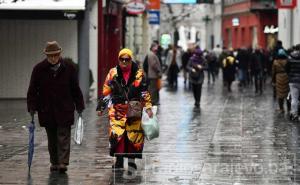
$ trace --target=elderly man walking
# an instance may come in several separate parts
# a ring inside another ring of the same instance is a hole
[[[28,111],[33,117],[36,112],[38,113],[39,122],[41,127],[45,127],[48,139],[48,149],[50,156],[50,171],[58,171],[63,172],[67,171],[67,166],[69,163],[70,150],[71,132],[71,126],[74,122],[74,110],[76,109],[79,115],[81,114],[84,108],[84,102],[82,93],[79,85],[77,71],[74,65],[69,62],[63,60],[61,56],[62,49],[56,41],[47,42],[44,52],[46,58],[35,66],[32,71],[30,83],[27,95],[27,103]]]
[[[158,105],[159,103],[159,95],[158,80],[161,78],[162,74],[162,70],[159,59],[158,58],[156,54],[155,54],[158,48],[158,44],[157,46],[155,43],[153,43],[150,48],[150,52],[148,52],[147,57],[148,67],[147,71],[145,71],[147,75],[147,79],[149,83],[149,85],[148,89],[151,95],[152,103],[154,105]]]

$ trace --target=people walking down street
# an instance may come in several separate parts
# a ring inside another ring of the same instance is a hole
[[[108,110],[110,125],[109,133],[110,151],[110,156],[116,157],[116,161],[112,168],[115,169],[119,169],[124,167],[124,157],[128,157],[128,166],[135,170],[137,169],[135,158],[142,158],[142,154],[144,143],[144,136],[141,124],[141,120],[142,108],[145,107],[149,117],[153,116],[152,110],[151,97],[148,91],[145,77],[142,69],[139,69],[138,65],[133,60],[133,54],[130,49],[124,48],[119,53],[118,58],[119,62],[117,66],[111,69],[107,75],[103,87],[103,97],[111,96],[111,102],[108,106]],[[98,110],[98,115],[102,115],[103,108],[101,106],[97,108]],[[105,104],[101,102],[105,100],[103,98],[100,102],[103,106]],[[151,60],[152,55],[149,59]]]
[[[50,156],[50,171],[56,171],[65,172],[69,163],[71,135],[71,126],[74,122],[74,110],[76,110],[80,116],[84,108],[84,101],[78,80],[78,72],[73,64],[62,59],[61,55],[62,49],[56,41],[47,42],[44,52],[46,58],[35,66],[32,71],[30,83],[27,94],[27,102],[28,110],[33,117],[37,111],[40,126],[45,128],[48,140],[48,149]]]
[[[226,85],[225,74],[224,70],[223,61],[228,55],[228,52],[226,47],[223,47],[223,50],[221,54],[219,55],[218,60],[219,65],[221,68],[222,72],[222,76],[223,86],[225,87]]]
[[[244,48],[242,48],[238,50],[238,53],[236,58],[238,62],[237,67],[238,65],[238,74],[240,83],[238,84],[242,87],[245,87],[247,85],[248,77],[247,72],[248,74],[249,63],[248,63],[249,61],[246,49]]]
[[[276,59],[275,60],[272,67],[272,83],[275,87],[276,89],[276,93],[279,106],[279,113],[284,113],[284,101],[286,101],[287,103],[287,108],[289,112],[290,107],[288,102],[286,98],[288,98],[287,97],[289,90],[288,80],[288,76],[286,72],[287,56],[286,52],[282,49],[281,49],[279,50],[278,51],[278,58]]]
[[[215,80],[215,76],[217,64],[217,59],[216,55],[212,52],[208,52],[206,56],[207,66],[207,70],[208,82],[209,84],[211,80],[210,80],[212,77],[212,81],[214,84]]]
[[[220,65],[221,67],[219,60],[220,62],[220,57],[222,53],[222,49],[218,43],[215,48],[214,47],[212,52],[216,55],[217,59],[217,61],[215,69],[215,75],[218,76],[219,72]],[[222,59],[221,60],[222,62]]]
[[[177,50],[176,46],[173,46],[172,49],[168,53],[166,61],[168,66],[167,73],[168,84],[170,88],[177,88],[178,83],[177,85],[178,74],[180,71],[178,64],[180,61],[178,60],[181,60],[179,51]]]
[[[193,54],[192,52],[192,48],[188,48],[187,51],[184,52],[182,56],[182,64],[181,68],[183,71],[184,83],[185,85],[188,79],[188,69],[187,67],[189,59],[191,58]]]
[[[158,58],[160,62],[161,66],[163,66],[162,57],[163,53],[163,49],[161,45],[160,45],[158,40],[154,40],[153,43],[157,45],[157,49],[155,53]]]
[[[157,48],[158,47],[157,44],[153,43],[150,48],[150,50],[146,56],[146,58],[144,62],[147,62],[147,68],[144,67],[144,70],[147,75],[147,79],[148,85],[149,83],[148,89],[151,95],[151,100],[153,105],[159,105],[159,93],[160,87],[158,87],[158,83],[161,78],[162,74],[162,70],[159,59],[158,58],[156,54]]]
[[[232,91],[231,86],[232,83],[235,79],[236,70],[237,66],[236,64],[236,60],[233,54],[233,51],[231,50],[228,51],[228,56],[224,59],[223,60],[224,77],[226,82],[228,92],[230,92]]]
[[[271,51],[269,60],[271,61],[271,67],[272,65],[277,58],[278,60],[278,53],[279,49],[284,49],[283,46],[282,42],[281,40],[277,40],[276,44],[272,51]],[[273,94],[274,100],[277,96],[276,95],[276,88],[277,87],[273,86]]]
[[[266,71],[265,58],[262,52],[261,53],[261,48],[258,46],[252,54],[251,56],[251,60],[250,65],[251,75],[254,76],[255,92],[255,93],[259,93],[262,94],[263,92],[263,76],[265,69]]]
[[[200,105],[202,90],[202,86],[204,79],[204,69],[206,68],[205,59],[204,59],[202,50],[199,47],[197,50],[196,48],[193,55],[190,59],[187,68],[188,66],[189,74],[189,80],[192,85],[193,93],[195,102],[194,105],[194,111],[200,111]]]
[[[288,73],[290,91],[291,93],[291,97],[292,101],[291,102],[291,106],[290,119],[296,121],[298,120],[298,111],[300,88],[300,44],[296,45],[290,55],[291,57],[288,61],[286,67],[287,75]]]

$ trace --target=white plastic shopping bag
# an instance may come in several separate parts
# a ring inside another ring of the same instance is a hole
[[[159,127],[157,117],[156,115],[157,111],[157,106],[153,106],[152,108],[153,116],[152,118],[149,117],[146,111],[146,110],[145,106],[143,109],[142,118],[142,126],[145,136],[147,140],[151,140],[155,138],[159,137]]]
[[[83,120],[81,116],[79,116],[77,121],[76,124],[74,135],[74,139],[75,143],[80,145],[81,144],[83,139],[84,125]]]

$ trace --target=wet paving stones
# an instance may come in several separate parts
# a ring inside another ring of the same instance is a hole
[[[299,124],[288,121],[288,114],[279,114],[275,111],[276,107],[270,84],[266,84],[263,95],[255,95],[253,87],[248,87],[242,90],[238,88],[237,83],[233,83],[233,93],[228,93],[219,79],[215,84],[204,83],[200,111],[193,111],[194,102],[192,93],[188,88],[183,86],[183,81],[180,77],[178,90],[163,88],[160,93],[160,103],[158,111],[158,117],[160,125],[160,137],[151,141],[146,141],[144,151],[143,159],[137,160],[138,170],[130,176],[128,172],[127,160],[125,160],[125,170],[115,171],[111,169],[114,159],[108,155],[108,122],[106,116],[97,117],[95,111],[95,102],[90,103],[84,113],[86,126],[82,145],[75,145],[72,140],[69,170],[66,174],[50,173],[46,134],[43,128],[37,127],[35,151],[32,167],[31,176],[27,172],[27,153],[28,131],[23,127],[28,125],[30,118],[26,111],[26,101],[20,100],[0,100],[0,184],[55,185],[87,185],[122,184],[165,184],[226,185],[254,185],[258,184],[279,185],[296,184],[300,183],[300,154],[299,150],[300,142],[299,137],[300,131]]]

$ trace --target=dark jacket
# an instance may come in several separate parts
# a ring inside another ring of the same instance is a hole
[[[265,57],[261,51],[254,51],[256,52],[252,53],[251,58],[250,67],[252,74],[255,74],[262,73],[265,68],[266,68],[265,63]]]
[[[288,61],[286,67],[286,71],[288,75],[289,79],[289,83],[300,83],[300,51],[293,51],[290,55],[291,57]]]
[[[187,68],[189,71],[189,79],[190,83],[195,84],[202,84],[204,80],[204,71],[202,70],[207,69],[205,62],[206,64],[205,58],[204,60],[203,56],[199,56],[195,54],[191,57],[190,58],[187,67]],[[199,64],[201,67],[202,68],[198,68]]]
[[[78,78],[78,74],[76,69],[74,65],[69,62],[64,61],[60,58],[60,66],[56,72],[52,70],[49,62],[45,59],[34,67],[31,77],[29,88],[27,94],[27,103],[28,111],[33,110],[38,112],[39,123],[43,127],[69,126],[74,123],[74,113],[75,107],[78,112],[81,112],[84,108],[84,102],[82,93],[79,86]]]

